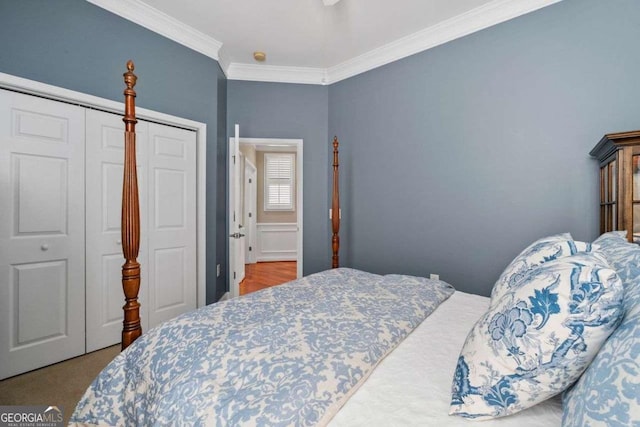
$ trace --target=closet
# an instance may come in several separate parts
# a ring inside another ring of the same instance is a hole
[[[119,274],[123,261],[120,237],[120,212],[123,166],[123,122],[118,115],[11,91],[0,89],[0,379],[18,374],[120,342],[123,297]],[[137,128],[138,177],[140,189],[142,239],[139,260],[143,272],[140,296],[143,331],[196,306],[196,132],[157,123],[139,121]]]

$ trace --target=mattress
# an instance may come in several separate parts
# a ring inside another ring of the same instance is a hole
[[[469,331],[477,320],[488,308],[489,298],[457,291],[447,300],[392,352],[385,358],[362,386],[349,400],[331,421],[329,425],[333,427],[368,426],[465,426],[480,425],[484,427],[521,427],[560,426],[562,415],[561,397],[557,396],[518,414],[489,421],[475,422],[460,417],[448,415],[452,377],[460,350]]]

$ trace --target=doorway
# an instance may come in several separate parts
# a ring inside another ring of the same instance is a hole
[[[240,284],[250,285],[259,276],[262,288],[302,277],[303,264],[303,141],[299,139],[240,138],[238,128],[235,137],[230,138],[229,199],[236,206],[235,210],[230,204],[229,275],[229,289],[230,297],[242,295]],[[291,181],[282,180],[291,166]],[[265,162],[265,158],[272,159]]]

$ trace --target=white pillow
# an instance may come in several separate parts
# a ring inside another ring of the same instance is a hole
[[[506,293],[511,289],[516,286],[528,271],[546,262],[557,259],[573,255],[579,252],[587,252],[591,251],[591,244],[584,242],[575,242],[569,233],[563,233],[538,239],[523,250],[505,269],[494,285],[491,294],[491,306]]]
[[[563,391],[579,377],[616,326],[622,314],[623,286],[615,271],[611,269],[603,258],[594,254],[584,253],[546,262],[524,275],[518,286],[504,294],[478,321],[470,332],[461,351],[454,376],[450,413],[468,418],[487,419],[509,415],[527,408]]]

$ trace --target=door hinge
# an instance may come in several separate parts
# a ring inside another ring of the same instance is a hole
[[[234,270],[233,277],[235,280],[236,278],[236,273]]]
[[[233,160],[233,164],[237,163],[236,162],[236,156],[234,155],[232,156]]]
[[[248,250],[251,251],[252,251],[252,247],[250,245]]]
[[[236,214],[234,210],[233,215],[233,222],[237,221],[236,220]]]
[[[252,217],[252,213],[250,211],[248,214],[249,219],[250,218]]]
[[[249,184],[253,183],[252,182],[252,180],[250,177],[248,181],[249,181]]]

